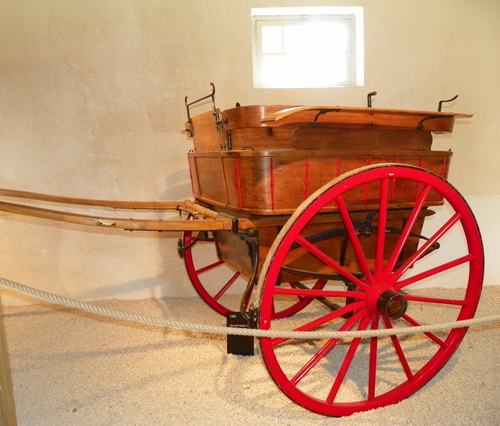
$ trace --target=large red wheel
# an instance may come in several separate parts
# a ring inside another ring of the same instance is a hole
[[[416,167],[392,164],[370,166],[342,175],[312,195],[294,214],[283,228],[266,259],[260,278],[260,328],[264,330],[333,331],[382,329],[458,321],[473,318],[479,299],[483,276],[483,252],[481,238],[476,221],[466,202],[453,187],[437,175]],[[364,338],[311,340],[276,338],[261,338],[261,351],[269,372],[280,389],[292,400],[310,410],[327,415],[342,416],[396,403],[416,392],[442,368],[457,348],[468,328],[455,329],[402,336]],[[298,257],[311,260],[310,264],[341,275],[344,281],[352,283],[354,290],[347,292],[336,282],[330,281],[320,290],[283,289],[278,285],[280,276]],[[328,233],[311,234],[310,222],[322,216],[325,206],[336,207],[348,240],[353,260],[345,266],[333,256]],[[311,304],[298,314],[279,320],[273,319],[272,312],[275,298],[300,296],[347,301],[341,309],[325,311],[321,304]],[[355,220],[363,209],[371,214],[372,222],[368,225]],[[456,287],[461,296],[450,298],[441,287]],[[394,226],[393,217],[402,218],[400,230]],[[411,204],[407,202],[408,192],[415,194]],[[422,216],[426,216],[422,231]]]
[[[180,243],[182,255],[188,275],[195,289],[201,298],[213,309],[221,315],[226,316],[228,312],[240,310],[241,296],[245,291],[247,280],[241,276],[240,272],[233,269],[218,256],[215,239],[212,232],[204,231],[199,232],[185,231]],[[275,303],[272,308],[272,318],[279,318],[291,315],[309,304],[314,299],[298,296],[288,300],[284,303]],[[311,283],[304,283],[299,281],[288,283],[282,283],[283,287],[292,288],[298,288],[306,285],[310,288],[319,289],[325,284],[326,280],[318,279]],[[253,286],[247,294],[244,303],[244,309],[248,307],[256,286]],[[187,220],[195,220],[191,215]]]

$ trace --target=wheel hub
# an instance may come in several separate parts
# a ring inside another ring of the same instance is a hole
[[[369,310],[374,313],[378,313],[390,319],[398,319],[405,314],[407,307],[407,300],[402,294],[397,292],[387,285],[381,284],[374,289],[373,289],[367,300]]]
[[[397,319],[401,317],[406,311],[407,307],[407,301],[405,297],[399,293],[391,289],[389,289],[380,294],[377,300],[376,306],[379,313],[389,318],[393,319]]]

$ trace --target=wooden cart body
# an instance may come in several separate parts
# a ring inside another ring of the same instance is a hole
[[[194,151],[188,154],[194,195],[197,200],[242,214],[265,215],[289,215],[312,193],[342,173],[367,165],[390,162],[416,165],[427,169],[443,177],[447,177],[451,151],[431,151],[432,132],[451,132],[457,114],[386,110],[366,108],[299,107],[266,106],[236,107],[223,112],[221,124],[217,125],[212,111],[193,117],[188,126],[193,137]],[[405,202],[402,197],[397,202]]]
[[[377,163],[397,163],[418,166],[447,179],[452,152],[448,151],[431,151],[432,132],[446,133],[452,131],[455,118],[468,115],[415,111],[408,111],[366,108],[284,106],[280,105],[259,105],[233,108],[216,115],[212,110],[193,117],[186,125],[195,147],[188,155],[194,197],[200,203],[213,210],[248,219],[259,229],[259,264],[252,263],[248,255],[247,243],[236,235],[218,232],[214,233],[219,257],[248,278],[261,266],[280,229],[291,214],[312,194],[324,185],[346,172]],[[401,229],[418,194],[415,183],[399,183],[392,188],[389,225]],[[347,202],[350,208],[358,211],[360,220],[376,208],[378,188],[366,187]],[[311,233],[318,233],[336,226],[339,221],[335,204],[323,209],[325,215],[321,223],[309,228]],[[297,270],[310,269],[311,258],[297,256],[293,265]],[[428,197],[426,208],[442,203],[437,193]],[[334,258],[339,259],[340,245],[329,246],[327,252]],[[407,248],[407,256],[416,250],[418,239],[414,239]],[[348,251],[345,262],[353,264],[353,273],[356,268],[353,253]],[[364,240],[365,250],[373,253],[373,240]],[[418,233],[421,229],[424,217],[433,213],[429,210],[422,213]],[[298,277],[284,275],[283,280],[294,280]],[[387,254],[392,250],[391,244],[386,244]]]

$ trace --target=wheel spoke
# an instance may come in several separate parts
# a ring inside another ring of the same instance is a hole
[[[212,270],[225,263],[225,262],[220,260],[215,262],[214,262],[201,268],[196,270],[195,272],[198,274],[201,274],[208,271]]]
[[[340,215],[344,224],[348,236],[354,251],[360,267],[364,275],[370,283],[371,281],[372,274],[371,272],[369,266],[362,248],[356,231],[353,224],[347,208],[344,201],[342,196],[338,196],[336,200]]]
[[[239,277],[241,275],[240,272],[236,272],[217,293],[213,298],[217,301],[234,283]]]
[[[294,282],[290,282],[289,284],[291,288],[285,288],[281,286],[275,288],[275,294],[279,294],[293,296],[297,297],[300,301],[304,300],[308,298],[312,300],[315,297],[314,294],[308,293],[311,292],[316,293],[322,291],[320,290],[315,291],[311,289],[306,289],[299,285],[300,283]],[[318,279],[317,283],[320,281]]]
[[[338,372],[332,387],[330,391],[326,400],[327,404],[333,404],[333,403],[338,392],[352,362],[361,341],[361,338],[356,338],[351,341],[348,351],[342,364]],[[361,331],[366,329],[371,319],[367,314],[361,321],[358,330]]]
[[[295,301],[290,301],[288,305],[283,308],[283,304],[281,304],[281,309],[275,312],[275,318],[284,318],[293,314],[299,311],[313,301],[316,297],[311,297],[311,294],[307,293],[305,295],[301,295],[297,293],[299,289],[313,292],[314,293],[321,290],[326,284],[327,280],[323,279],[319,279],[307,290],[303,287],[308,287],[299,282],[291,282],[287,283],[294,289],[288,289],[282,285],[274,288],[284,290],[286,295],[286,290],[289,290]],[[274,293],[279,295],[279,292]],[[273,306],[274,304],[274,298],[273,300]],[[274,305],[272,309],[275,309]]]
[[[472,255],[467,255],[460,258],[447,262],[443,264],[420,273],[416,275],[400,281],[394,285],[394,290],[398,291],[416,282],[425,280],[427,278],[431,277],[440,273],[446,271],[470,261],[475,257]]]
[[[363,307],[364,306],[364,302],[356,302],[347,305],[334,311],[322,316],[299,327],[294,329],[293,331],[310,331],[316,329],[320,327],[326,323],[343,316]],[[292,339],[289,338],[274,338],[271,345],[276,346]],[[362,311],[353,315],[349,320],[349,321],[353,318],[357,318],[359,319],[362,315]]]
[[[321,348],[294,376],[291,380],[290,380],[292,384],[297,385],[299,381],[313,369],[333,348],[338,342],[341,338],[335,338],[327,341]],[[366,311],[360,311],[355,314],[340,327],[338,331],[345,331],[350,330],[365,314],[366,316]]]
[[[328,266],[340,274],[349,281],[363,288],[368,289],[369,286],[351,273],[332,259],[326,254],[304,238],[300,235],[297,235],[296,242],[298,243],[326,265]]]
[[[384,270],[385,274],[390,274],[393,270],[399,257],[418,218],[429,193],[431,188],[429,184],[422,189],[417,199],[410,215],[399,238],[389,259]]]
[[[368,400],[371,401],[375,398],[376,385],[377,369],[378,343],[378,337],[370,337],[370,350],[369,363],[368,386]],[[372,330],[377,330],[380,317],[379,315],[375,315],[372,320]]]
[[[379,206],[378,217],[378,226],[376,247],[375,264],[375,275],[378,279],[383,269],[384,254],[385,242],[386,237],[385,232],[387,220],[387,212],[388,194],[389,178],[381,179],[380,186]]]
[[[351,291],[323,290],[305,289],[299,288],[288,288],[276,287],[274,290],[274,294],[284,295],[288,295],[300,297],[308,297],[312,298],[323,297],[325,298],[330,297],[348,297],[358,299],[366,299],[368,293],[362,292]]]
[[[433,333],[429,332],[424,332],[423,334],[430,338],[433,341],[443,348],[446,348],[447,346],[446,342],[445,342],[439,338]],[[409,315],[405,314],[401,317],[413,326],[417,327],[422,325],[414,319],[409,316]]]
[[[413,374],[410,367],[403,350],[398,338],[396,335],[392,335],[390,338],[397,355],[408,380],[413,381]],[[383,321],[387,329],[393,329],[392,324],[388,318],[382,317]]]
[[[467,301],[465,300],[446,299],[426,297],[422,296],[410,295],[405,294],[405,298],[409,301],[416,301],[421,302],[441,304],[448,305],[456,305],[463,306],[467,304]]]
[[[396,271],[392,274],[396,279],[396,280],[400,277],[428,252],[429,249],[433,246],[460,220],[461,216],[460,214],[455,214],[430,238]]]

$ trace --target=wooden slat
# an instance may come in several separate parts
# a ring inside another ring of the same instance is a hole
[[[177,231],[200,230],[230,230],[233,222],[229,219],[202,219],[189,221],[187,220],[160,220],[138,219],[129,219],[95,216],[79,214],[60,211],[4,202],[0,202],[0,210],[11,213],[68,223],[83,225],[104,227],[128,230],[153,231]]]
[[[126,201],[116,200],[94,199],[71,197],[47,194],[16,190],[4,189],[0,188],[0,196],[5,197],[9,197],[39,201],[76,205],[113,208],[122,209],[135,209],[162,210],[174,209],[177,207],[178,201]]]
[[[40,201],[60,203],[71,205],[83,205],[93,207],[103,207],[124,210],[135,210],[146,209],[151,210],[174,211],[179,210],[199,216],[196,220],[146,219],[128,219],[116,217],[97,216],[50,209],[4,201],[0,201],[0,211],[62,222],[91,226],[95,226],[129,230],[154,231],[191,231],[234,230],[235,226],[239,230],[254,228],[254,224],[249,219],[240,219],[211,210],[193,202],[187,201],[146,202],[128,201],[95,200],[89,199],[56,196],[31,192],[0,189],[0,195],[25,199],[32,201]]]

